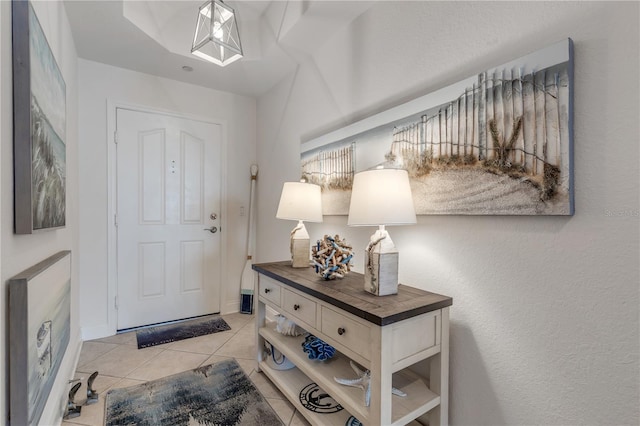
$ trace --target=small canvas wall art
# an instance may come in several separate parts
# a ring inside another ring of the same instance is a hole
[[[570,215],[574,213],[573,190],[573,50],[571,38],[503,65],[479,73],[475,76],[302,144],[301,151],[302,178],[322,186],[324,215],[347,215],[349,206],[351,184],[355,173],[375,167],[402,168],[408,170],[417,214],[499,215]]]
[[[70,290],[71,256],[69,251],[62,251],[17,275],[9,280],[9,332],[10,396],[11,423],[18,425],[37,425],[56,377],[70,339]]]
[[[66,85],[34,10],[29,1],[13,1],[12,8],[14,102],[14,228],[16,234],[29,234],[35,231],[56,228],[65,227],[66,191]]]

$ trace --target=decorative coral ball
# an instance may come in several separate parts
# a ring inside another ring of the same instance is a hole
[[[312,245],[312,251],[313,265],[317,273],[325,280],[333,280],[337,278],[343,278],[350,270],[350,263],[353,256],[353,252],[352,247],[346,244],[345,240],[341,240],[339,235],[332,236],[326,235],[322,240],[318,240],[316,244]]]
[[[336,350],[331,346],[322,340],[313,335],[310,334],[306,336],[304,343],[302,343],[303,351],[308,354],[308,358],[314,360],[324,361],[332,358],[335,354]]]

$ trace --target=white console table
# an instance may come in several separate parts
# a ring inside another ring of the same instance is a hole
[[[317,425],[346,425],[352,415],[365,425],[405,425],[416,421],[422,424],[443,425],[448,423],[449,326],[449,308],[452,304],[452,298],[400,285],[397,295],[379,297],[363,291],[364,276],[352,272],[342,280],[324,281],[310,268],[292,268],[287,261],[254,265],[253,269],[259,273],[259,287],[256,319],[258,368],[273,382],[310,423]],[[336,348],[336,355],[328,361],[310,360],[300,347],[305,337],[284,336],[275,331],[275,325],[266,323],[266,305],[290,319],[310,333]],[[313,381],[342,406],[343,410],[332,413],[321,413],[308,410],[300,401],[301,391]],[[333,378],[357,378],[350,365],[350,359],[371,372],[371,402],[369,407],[364,406],[364,395],[361,389],[337,384]],[[263,350],[265,339],[295,364],[296,368],[282,371],[273,369],[267,364]],[[392,386],[406,393],[404,397],[392,395]]]

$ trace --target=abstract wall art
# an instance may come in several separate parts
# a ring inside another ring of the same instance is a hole
[[[14,231],[18,234],[30,234],[36,231],[64,227],[66,214],[66,85],[37,17],[29,1],[12,1],[13,85],[14,144]]]
[[[570,38],[515,60],[481,72],[474,76],[304,143],[301,147],[302,178],[322,186],[324,215],[346,215],[349,207],[350,191],[354,173],[376,167],[401,168],[408,170],[417,214],[494,215],[573,215],[573,46]]]
[[[56,377],[70,339],[70,292],[71,256],[70,251],[61,251],[17,275],[9,280],[9,379],[11,424],[20,425],[37,425]]]

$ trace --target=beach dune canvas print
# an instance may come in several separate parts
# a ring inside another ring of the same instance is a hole
[[[302,144],[301,151],[302,178],[322,186],[324,215],[344,215],[348,213],[351,185],[354,173],[376,167],[407,169],[410,175],[416,214],[502,215],[569,215],[573,214],[573,55],[572,41],[568,39],[503,65],[485,71],[447,87]]]
[[[66,86],[62,75],[32,6],[28,1],[12,2],[13,12],[14,94],[14,109],[15,225],[16,233],[30,233],[34,231],[63,227],[66,221]]]
[[[10,386],[11,416],[12,424],[21,425],[34,425],[38,424],[61,365],[70,339],[71,273],[71,256],[69,251],[61,251],[17,275],[9,279],[9,330],[10,348],[9,352],[10,370]]]

